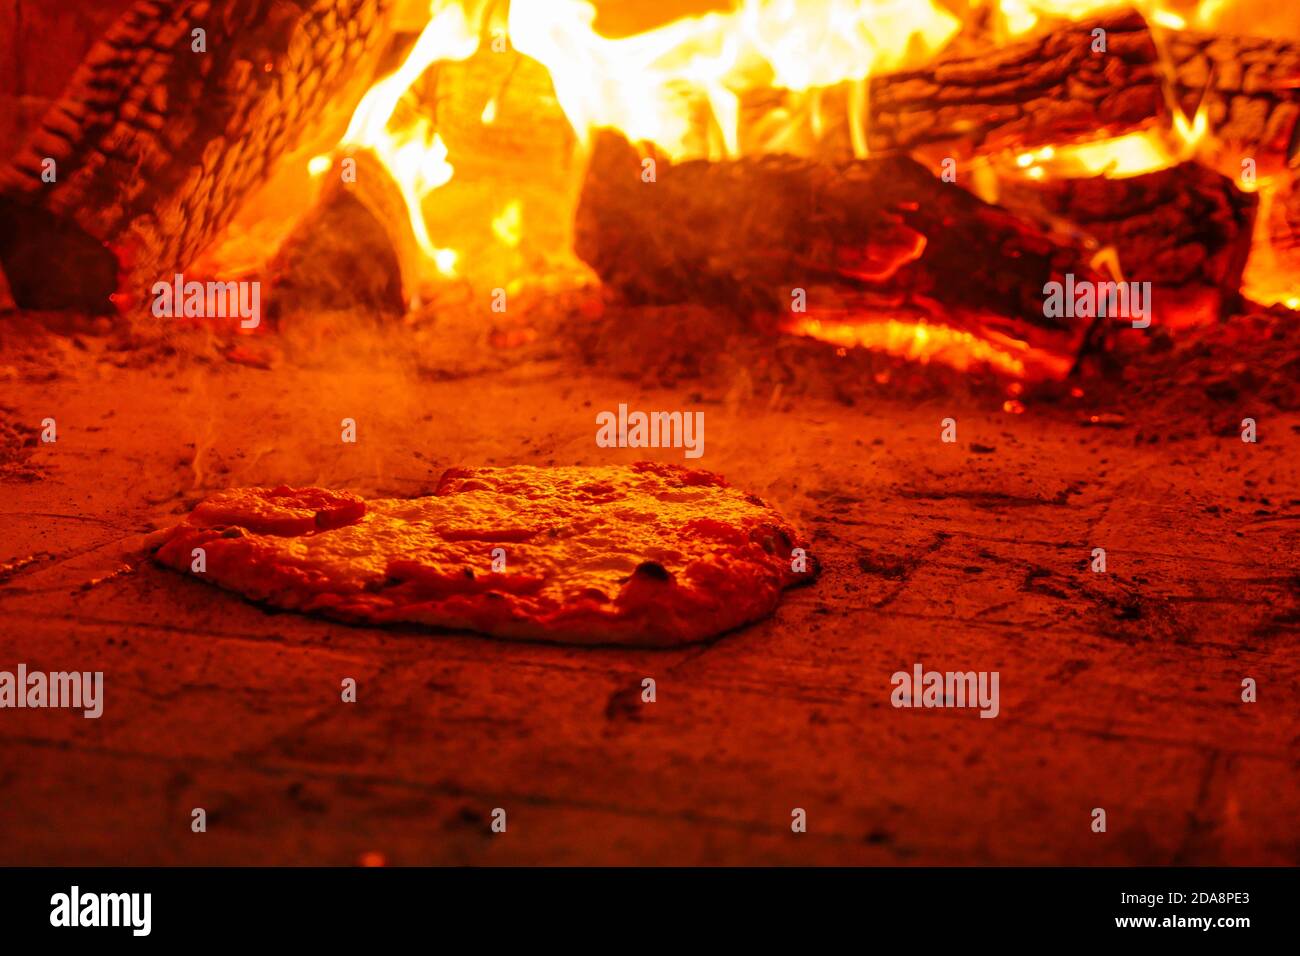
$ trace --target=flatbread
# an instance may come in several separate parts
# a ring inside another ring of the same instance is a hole
[[[719,474],[642,461],[631,466],[462,468],[447,470],[433,495],[421,498],[364,500],[351,494],[314,488],[241,488],[220,493],[200,503],[181,524],[159,535],[156,561],[272,606],[366,624],[420,624],[510,637],[559,642],[669,646],[706,639],[773,613],[783,588],[812,579],[816,566],[790,524],[759,498],[731,488]],[[195,571],[195,548],[203,549],[203,571]]]

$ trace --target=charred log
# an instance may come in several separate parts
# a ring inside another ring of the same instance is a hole
[[[241,200],[289,150],[313,142],[333,145],[369,84],[390,0],[234,0],[230,2],[138,0],[88,55],[66,91],[0,179],[10,218],[26,226],[26,245],[44,247],[47,265],[14,289],[31,302],[31,287],[40,284],[49,298],[106,309],[113,291],[142,297],[154,281],[186,266],[229,220]],[[97,244],[107,248],[121,273],[116,283],[107,282],[104,256],[86,273],[69,273],[62,258],[68,248],[88,249]],[[8,258],[3,263],[11,278],[21,270]],[[70,230],[82,235],[70,242]]]
[[[357,183],[370,184],[363,188],[340,184],[329,187],[312,211],[300,221],[276,254],[272,269],[275,281],[271,315],[278,320],[288,313],[353,309],[362,314],[398,317],[407,312],[406,288],[417,287],[415,279],[404,281],[409,264],[418,253],[409,231],[397,228],[405,221],[404,210],[384,193],[397,191],[384,176],[358,176]],[[367,154],[358,154],[353,160],[374,163]]]
[[[1071,273],[1078,279],[1096,278],[1080,245],[1055,240],[1033,224],[938,179],[916,162],[900,156],[830,164],[784,156],[716,163],[697,161],[673,165],[656,157],[653,182],[635,151],[620,137],[603,133],[596,142],[577,214],[576,251],[610,287],[635,304],[706,303],[770,326],[799,320],[798,293],[805,293],[807,317],[830,323],[910,322],[956,330],[1021,357],[1027,374],[1062,375],[1070,369],[1093,321],[1087,318],[1051,318],[1044,315],[1044,286]]]
[[[1038,217],[1062,228],[1082,231],[1100,246],[1113,246],[1126,279],[1151,282],[1163,292],[1173,293],[1190,302],[1202,293],[1212,293],[1210,305],[1217,312],[1236,306],[1243,273],[1250,250],[1257,203],[1256,195],[1240,191],[1232,181],[1193,162],[1131,178],[1057,179],[1037,182],[1024,179],[1003,188],[1000,201],[1015,211]]]

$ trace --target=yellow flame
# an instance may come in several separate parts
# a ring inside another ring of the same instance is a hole
[[[458,253],[453,249],[442,248],[433,250],[432,258],[438,271],[447,277],[454,277],[456,273],[456,267],[458,259]]]
[[[522,207],[520,201],[516,200],[510,202],[492,222],[492,228],[495,235],[506,245],[513,248],[518,246],[522,240]]]
[[[1063,147],[1057,155],[1061,163],[1076,163],[1082,175],[1090,176],[1103,175],[1108,178],[1120,178],[1144,174],[1166,168],[1174,164],[1174,153],[1169,150],[1156,133],[1138,132],[1110,139]]]
[[[1049,173],[1054,177],[1074,178],[1100,176],[1108,178],[1126,178],[1166,169],[1193,158],[1208,133],[1208,107],[1204,103],[1190,122],[1181,112],[1175,111],[1171,129],[1153,128],[1116,137],[1075,144],[1052,146],[1021,153],[1015,157],[1015,164],[1031,178],[1041,180]]]
[[[424,198],[451,179],[455,170],[447,160],[448,150],[427,116],[421,115],[394,130],[392,119],[403,96],[433,62],[464,60],[473,54],[478,46],[477,31],[460,5],[435,0],[429,22],[397,71],[375,84],[361,101],[339,146],[371,149],[390,174],[400,190],[408,212],[412,232],[419,247],[444,275],[454,275],[455,251],[436,247],[429,234],[422,210]]]
[[[1173,117],[1173,126],[1175,133],[1180,137],[1182,150],[1194,152],[1206,135],[1209,129],[1208,104],[1203,104],[1193,119],[1190,123],[1183,112],[1176,110]]]
[[[998,0],[997,7],[1002,16],[1008,36],[1020,36],[1039,26],[1043,18],[1056,18],[1076,21],[1095,16],[1100,13],[1134,7],[1153,25],[1172,30],[1210,30],[1216,27],[1232,0],[1093,0]]]
[[[1241,292],[1246,298],[1266,306],[1280,304],[1292,310],[1300,309],[1300,296],[1296,295],[1296,270],[1293,258],[1280,255],[1273,242],[1274,213],[1282,185],[1272,177],[1263,177],[1256,184],[1259,199],[1250,253],[1243,275]]]
[[[596,9],[584,0],[515,0],[510,9],[509,30],[514,48],[547,66],[559,101],[578,136],[585,141],[597,127],[615,128],[632,141],[651,141],[675,160],[696,157],[688,140],[694,126],[695,98],[703,98],[727,156],[739,154],[739,95],[760,87],[802,92],[843,82],[863,80],[874,71],[893,68],[942,48],[959,28],[958,19],[928,0],[744,0],[736,11],[682,19],[632,37],[609,39],[592,29]]]

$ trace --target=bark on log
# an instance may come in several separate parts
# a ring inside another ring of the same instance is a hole
[[[280,157],[296,147],[319,140],[326,148],[335,142],[371,80],[390,0],[175,0],[139,0],[89,54],[64,95],[0,179],[0,215],[9,221],[0,255],[20,304],[41,307],[72,305],[104,311],[114,290],[143,298],[152,282],[186,266],[233,216],[242,197],[266,178]],[[81,256],[84,270],[68,274],[65,251]],[[44,182],[42,162],[48,157],[56,162],[57,180]],[[206,52],[194,51],[194,29],[204,29]]]
[[[971,152],[1057,143],[1140,128],[1158,122],[1164,110],[1155,44],[1141,16],[1128,12],[1066,26],[977,56],[943,60],[926,69],[874,78],[871,85],[868,142],[871,151],[910,150],[919,146],[954,140]],[[1093,53],[1092,29],[1106,30],[1106,53]]]
[[[937,178],[913,160],[898,156],[831,164],[781,155],[716,163],[697,161],[673,165],[656,156],[655,182],[643,182],[641,158],[623,138],[604,133],[597,138],[577,214],[576,250],[607,285],[635,304],[698,303],[729,309],[768,328],[790,320],[793,290],[807,292],[807,316],[842,323],[899,320],[952,328],[1027,356],[1025,375],[1050,378],[1068,373],[1093,323],[1088,319],[1045,317],[1043,286],[1068,274],[1100,282],[1082,246],[1052,239],[1038,227]]]
[[[1253,158],[1261,175],[1272,174],[1300,160],[1300,43],[1245,36],[1217,36],[1188,32],[1170,32],[1162,36],[1171,66],[1173,90],[1183,114],[1193,116],[1204,97],[1210,129],[1216,146],[1226,155],[1222,172],[1233,177],[1241,174],[1240,159]]]

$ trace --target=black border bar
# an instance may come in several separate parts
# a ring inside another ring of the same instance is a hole
[[[265,940],[334,944],[342,940],[424,939],[437,946],[458,939],[498,942],[515,934],[523,942],[645,938],[648,943],[722,934],[734,945],[747,938],[765,948],[783,938],[790,943],[870,938],[878,932],[911,935],[919,945],[936,942],[1057,941],[1091,938],[1212,942],[1218,947],[1296,929],[1300,870],[1289,868],[1034,868],[776,869],[139,868],[0,868],[0,930],[7,942],[35,938],[92,947],[196,942],[207,945]],[[137,938],[130,927],[52,927],[58,893],[68,895],[75,885],[84,906],[86,894],[150,893],[150,933]],[[1239,922],[1245,916],[1250,925],[1191,925],[1190,919]],[[1152,919],[1155,925],[1117,925],[1121,919]]]

